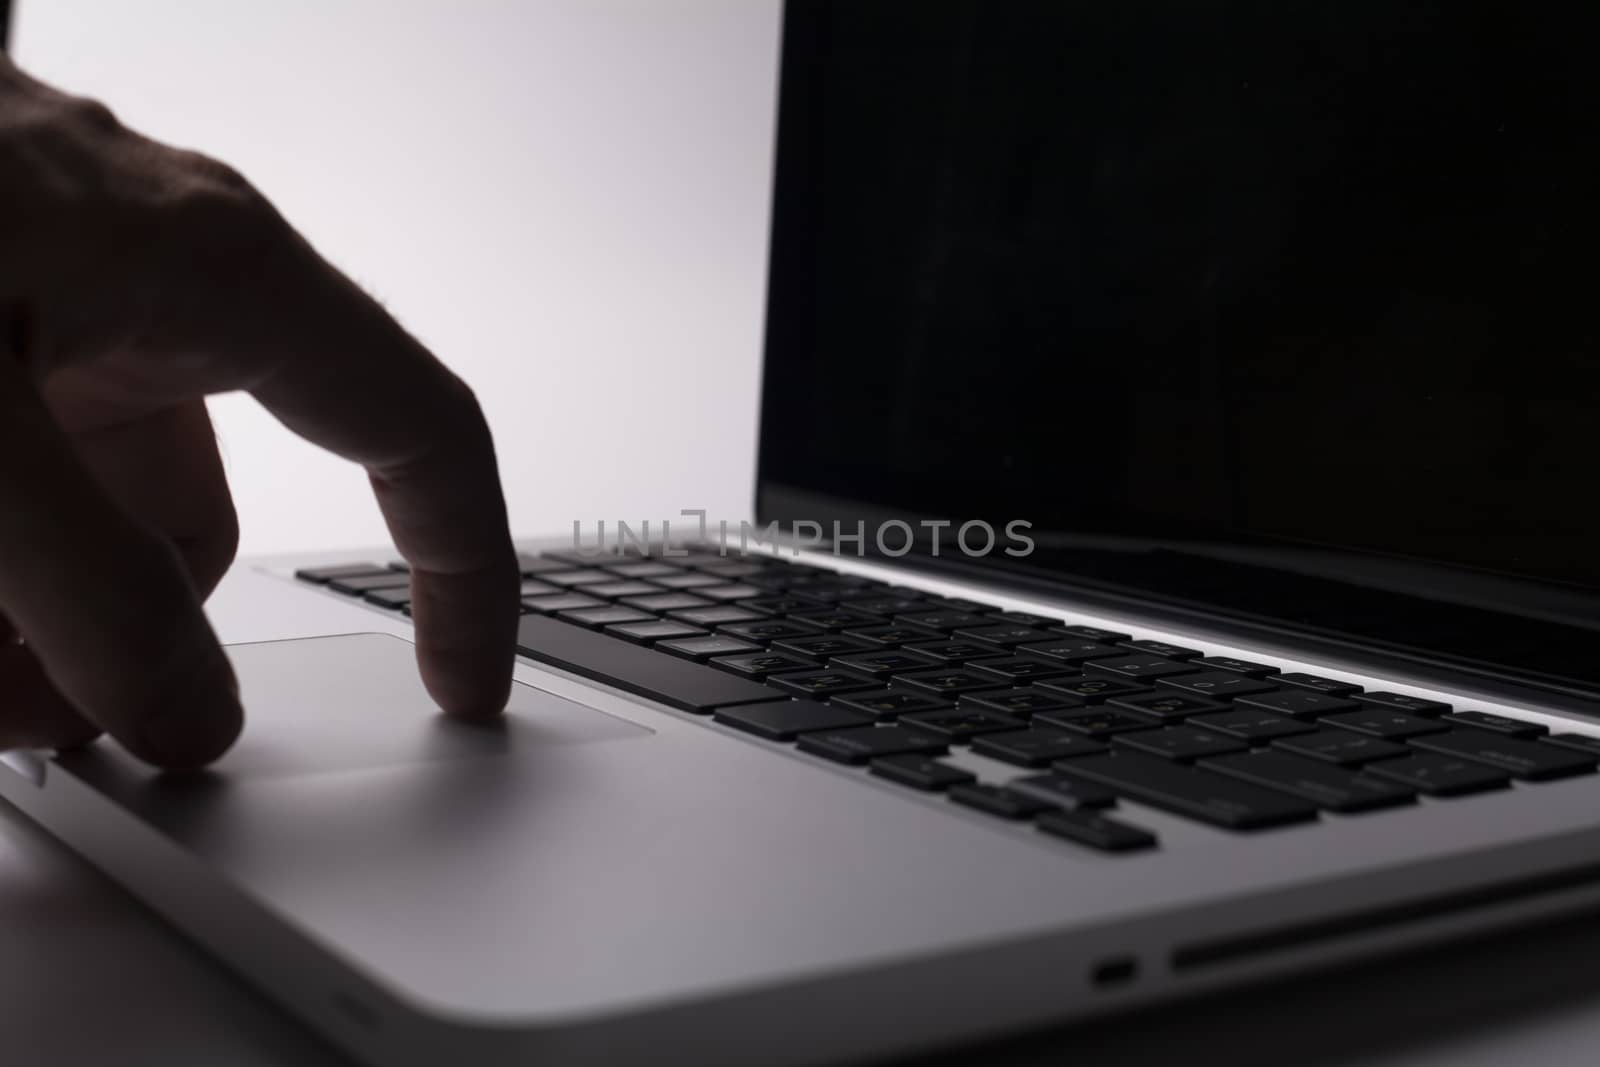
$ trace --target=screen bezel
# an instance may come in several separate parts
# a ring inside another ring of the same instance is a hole
[[[1600,698],[1600,686],[1507,659],[1491,664],[1368,640],[1339,627],[1338,617],[1321,619],[1322,625],[1308,626],[1232,609],[1227,605],[1098,581],[1063,570],[1044,574],[1020,570],[1003,556],[980,560],[942,554],[937,559],[919,546],[892,561],[902,566],[989,583],[1017,591],[1201,625],[1245,638],[1291,640],[1294,644],[1444,682],[1468,679],[1487,690],[1542,699],[1576,710],[1599,714],[1593,703]],[[815,60],[811,49],[812,32],[823,6],[789,1],[783,15],[764,356],[767,369],[779,358],[775,324],[803,314],[806,294],[784,289],[784,234],[799,232],[808,224],[806,203],[785,192],[786,183],[804,180],[785,164],[786,146],[798,144],[810,116],[791,90],[794,80],[782,74]],[[764,377],[754,507],[759,524],[807,521],[828,524],[837,519],[851,529],[858,520],[871,523],[890,516],[889,509],[870,500],[850,499],[778,481],[773,474],[764,434],[779,400],[769,392],[770,375]],[[1366,578],[1351,586],[1407,596],[1403,583],[1389,589]],[[1506,626],[1516,626],[1519,616],[1502,611]],[[1412,597],[1417,603],[1437,607],[1436,598]],[[946,518],[895,514],[896,519]],[[868,537],[867,556],[873,554]]]

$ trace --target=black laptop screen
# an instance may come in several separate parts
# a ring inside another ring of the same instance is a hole
[[[1583,624],[1600,586],[1600,351],[1595,276],[1600,273],[1600,115],[1594,6],[1539,0],[1352,0],[1040,2],[799,2],[786,19],[758,508],[764,521],[896,516],[1031,522],[1037,550],[1025,560],[994,556],[985,565],[1105,584],[1405,645],[1471,647],[1453,623],[1437,633],[1380,634],[1388,608],[1358,606],[1332,582],[1422,594]],[[1285,568],[1321,587],[1290,595],[1261,580],[1260,567]],[[1536,670],[1594,680],[1600,664],[1575,664],[1569,647]]]

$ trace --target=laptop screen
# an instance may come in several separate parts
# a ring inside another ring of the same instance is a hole
[[[1600,493],[1600,366],[1595,275],[1600,223],[1600,77],[1591,53],[1600,9],[1545,0],[1285,0],[1274,2],[901,0],[873,2],[791,2],[786,16],[758,501],[762,521],[918,520],[1026,522],[1031,553],[974,558],[945,549],[941,559],[1027,578],[1144,597],[1584,687],[1600,686]],[[940,527],[913,525],[926,556]]]

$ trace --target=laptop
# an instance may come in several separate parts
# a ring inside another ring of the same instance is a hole
[[[386,549],[240,561],[209,605],[241,678],[250,726],[236,748],[201,777],[162,777],[108,743],[70,754],[6,753],[0,793],[321,1034],[368,1064],[815,1064],[914,1054],[1571,912],[1600,904],[1600,517],[1591,487],[1600,381],[1589,262],[1600,239],[1591,13],[1556,3],[906,3],[791,2],[784,23],[759,466],[752,516],[625,516],[522,542],[525,595],[514,696],[498,729],[442,722],[414,677],[406,574]]]

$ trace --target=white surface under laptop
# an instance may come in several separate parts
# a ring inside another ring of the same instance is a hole
[[[42,789],[19,775],[0,775],[1,790],[231,964],[358,1056],[379,1063],[430,1063],[455,1052],[485,1063],[658,1063],[663,1041],[687,1062],[819,1062],[941,1044],[1577,906],[1595,897],[1587,881],[1346,935],[1194,972],[1173,967],[1174,948],[1566,870],[1600,857],[1600,777],[1590,776],[1251,835],[1230,834],[1125,802],[1121,815],[1162,835],[1160,851],[1121,858],[1095,853],[602,687],[524,663],[509,718],[500,730],[441,722],[419,687],[403,618],[296,583],[280,561],[236,566],[211,607],[239,665],[251,722],[240,748],[199,781],[165,781],[106,744],[48,768]],[[1220,653],[1267,659],[1373,683],[1347,666],[1008,596],[998,604],[1132,626]],[[1095,986],[1097,966],[1133,960],[1138,978],[1112,989]],[[1560,729],[1596,730],[1553,713],[1517,712]],[[908,579],[941,593],[974,594],[970,586]]]

